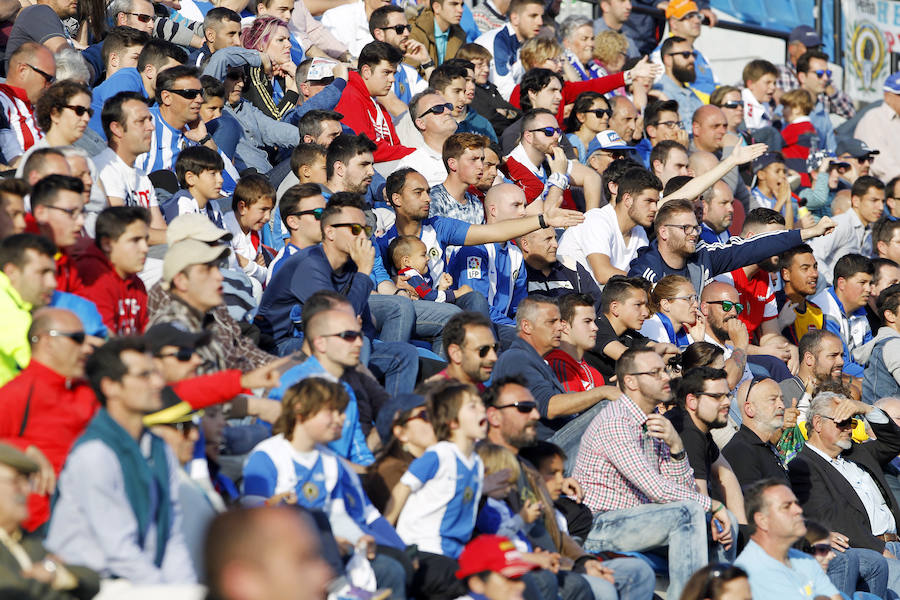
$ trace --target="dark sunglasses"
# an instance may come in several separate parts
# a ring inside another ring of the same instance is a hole
[[[321,220],[323,212],[324,212],[324,208],[315,208],[315,209],[300,211],[288,214],[288,216],[301,216],[310,214],[314,215],[316,220]]]
[[[542,127],[544,128],[531,129],[530,132],[539,132],[543,133],[546,137],[551,137],[555,135],[560,135],[563,131],[558,127]]]
[[[332,334],[328,334],[322,337],[338,337],[344,341],[349,342],[353,342],[362,337],[362,333],[359,331],[349,330]]]
[[[820,415],[821,417],[832,421],[838,429],[854,429],[859,425],[859,420],[855,418],[851,418],[845,419],[841,421],[835,421],[831,416]]]
[[[182,97],[189,100],[193,100],[202,95],[202,89],[171,89],[167,90],[164,90],[173,93]]]
[[[832,70],[828,69],[824,69],[826,70],[817,70],[813,72],[820,78],[824,77],[831,78],[832,74]]]
[[[64,107],[72,110],[76,115],[80,117],[86,114],[92,117],[94,113],[94,108],[77,105],[65,105]]]
[[[417,411],[411,414],[405,421],[405,423],[418,419],[424,422],[429,422],[429,418],[427,410],[428,409],[422,408]]]
[[[183,435],[186,436],[192,431],[196,428],[196,424],[192,421],[185,421],[172,424],[173,427]]]
[[[43,77],[48,84],[52,84],[56,79],[54,75],[51,75],[44,71],[31,65],[26,64],[30,69],[39,74]]]
[[[810,548],[812,554],[818,556],[824,556],[831,552],[833,547],[826,543],[812,544]]]
[[[584,112],[587,113],[593,113],[596,117],[600,118],[607,117],[612,117],[613,111],[609,109],[591,109]]]
[[[159,358],[175,357],[179,362],[187,362],[191,360],[194,354],[194,350],[190,348],[183,347],[179,347],[177,351],[163,354],[161,353],[156,356]]]
[[[384,31],[388,30],[392,30],[398,35],[402,35],[404,32],[411,31],[411,26],[408,24],[399,24],[394,26],[384,27],[377,28]]]
[[[707,301],[708,304],[719,304],[722,306],[723,312],[728,313],[733,307],[735,310],[737,315],[739,315],[743,312],[745,308],[743,304],[729,301],[721,300],[715,301]]]
[[[686,59],[696,55],[694,51],[681,51],[679,52],[672,52],[668,53],[668,56],[681,56],[681,57]]]
[[[364,231],[365,231],[367,237],[371,237],[373,231],[371,226],[358,224],[359,223],[335,223],[330,225],[333,227],[345,227],[350,228],[352,236],[357,236]]]
[[[84,331],[76,332],[64,332],[56,330],[49,330],[46,334],[52,337],[64,337],[69,339],[79,345],[84,344],[86,338],[86,334]]]
[[[495,354],[499,352],[499,343],[495,343],[492,345],[486,345],[478,347],[477,351],[480,358],[485,358],[491,349],[494,349]]]
[[[135,16],[139,21],[143,23],[147,23],[154,19],[154,15],[142,14],[143,13],[126,12],[127,15]]]
[[[741,100],[737,101],[731,101],[723,103],[721,107],[731,109],[743,108],[744,104],[745,103]]]
[[[535,401],[525,401],[521,402],[516,402],[511,404],[495,407],[499,409],[516,408],[518,412],[523,414],[527,414],[536,409],[537,405]]]
[[[452,111],[454,106],[450,103],[445,103],[433,106],[423,112],[420,116],[421,119],[431,113],[438,115],[442,114],[446,111]]]

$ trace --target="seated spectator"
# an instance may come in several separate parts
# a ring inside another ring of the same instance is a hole
[[[664,187],[673,177],[683,177],[689,175],[689,164],[687,148],[674,141],[662,141],[653,148],[649,157],[650,169],[660,180]]]
[[[5,83],[0,86],[0,106],[9,129],[3,129],[0,138],[0,151],[4,163],[14,167],[22,155],[44,136],[35,118],[35,105],[49,85],[54,81],[56,70],[55,61],[51,51],[37,43],[26,41],[12,51],[11,44],[7,44],[7,77]],[[48,11],[49,5],[35,5],[28,8],[39,11]],[[66,38],[61,38],[64,45]]]
[[[89,83],[97,85],[123,68],[135,68],[142,48],[151,38],[153,31],[153,5],[146,0],[137,0],[127,3],[131,6],[120,6],[126,2],[118,2],[107,9],[117,13],[113,19],[115,26],[108,30],[105,38],[84,50],[81,54],[89,66]],[[141,18],[152,17],[144,24],[132,14],[133,11]]]
[[[615,131],[607,130],[596,135],[594,139],[590,142],[586,151],[587,159],[587,165],[591,167],[594,171],[601,175],[605,172],[609,165],[613,162],[625,158],[634,148],[626,144]]]
[[[563,327],[560,337],[560,345],[546,355],[546,360],[564,388],[566,392],[584,392],[604,385],[604,377],[584,360],[585,352],[593,348],[596,342],[597,326],[595,322],[596,316],[593,297],[582,294],[570,293],[559,298],[559,306]]]
[[[447,302],[452,304],[455,299],[455,292],[450,289],[453,285],[454,279],[448,273],[444,273],[436,284],[428,280],[428,266],[427,249],[424,243],[418,238],[414,236],[397,236],[388,247],[388,254],[398,275],[398,279],[395,283],[405,282],[412,287],[420,299],[438,302]]]
[[[160,393],[163,383],[142,340],[133,338],[119,338],[95,350],[85,367],[87,377],[102,407],[75,444],[60,475],[58,494],[47,537],[47,547],[61,557],[86,562],[104,577],[117,577],[135,585],[158,584],[190,584],[196,582],[196,575],[183,537],[178,492],[177,459],[165,443],[145,429],[142,423],[144,415],[161,407]],[[157,503],[148,503],[151,483],[158,486]],[[139,445],[142,439],[150,457],[145,458]],[[109,548],[118,548],[113,555]]]
[[[706,336],[704,341],[714,344],[724,351],[725,369],[728,375],[729,388],[735,390],[744,379],[753,379],[748,365],[749,345],[749,336],[745,326],[738,316],[745,308],[740,304],[737,290],[732,286],[722,282],[714,281],[704,288],[700,296],[700,310],[706,322]],[[736,422],[740,415],[733,409],[732,416]]]
[[[532,553],[532,547],[527,538],[526,530],[541,516],[541,508],[538,502],[527,499],[523,508],[517,513],[513,512],[506,501],[512,488],[521,477],[521,472],[516,456],[504,447],[488,442],[480,442],[476,450],[484,465],[484,476],[506,477],[497,488],[486,493],[485,501],[479,509],[475,525],[476,534],[492,534],[508,536],[525,558],[541,564],[543,557]]]
[[[200,48],[192,51],[189,57],[189,64],[198,67],[202,67],[212,54],[223,48],[240,46],[241,22],[240,16],[236,12],[225,6],[211,8],[203,18],[204,41]]]
[[[593,61],[594,45],[594,39],[592,23],[587,17],[576,15],[571,15],[560,24],[559,36],[565,51],[565,58],[580,80],[594,79],[603,76],[600,71],[601,67]]]
[[[821,309],[808,299],[816,293],[818,278],[818,267],[810,245],[802,244],[782,253],[777,259],[783,288],[776,292],[776,300],[779,313],[779,324],[782,328],[782,333],[792,344],[797,345],[808,332],[823,328],[823,317]],[[789,303],[792,314],[788,313],[790,321],[786,326],[781,316]]]
[[[461,597],[469,600],[475,597],[491,600],[503,600],[509,598],[522,597],[526,584],[520,579],[529,572],[539,568],[538,565],[525,559],[507,538],[497,535],[480,535],[466,545],[459,558],[459,568],[456,572],[457,578],[461,580],[470,594]]]
[[[544,6],[538,0],[510,0],[508,11],[508,22],[483,33],[474,41],[489,51],[491,55],[489,81],[497,87],[502,98],[509,98],[514,87],[521,79],[525,71],[519,59],[520,48],[524,42],[538,35],[543,22]]]
[[[663,92],[669,99],[677,101],[678,111],[682,127],[686,131],[690,130],[693,116],[696,110],[703,106],[703,102],[694,91],[691,86],[695,81],[697,76],[695,62],[697,57],[691,41],[677,35],[672,35],[663,42],[660,48],[661,63],[665,67],[665,72],[655,87]]]
[[[16,52],[26,44],[43,45],[49,56],[57,51],[70,45],[69,36],[62,21],[75,17],[77,13],[77,7],[70,4],[55,4],[41,2],[30,6],[28,11],[22,10],[16,16],[6,44],[5,62],[7,66],[7,73],[13,72],[9,66]],[[48,84],[52,80],[53,70],[46,70]],[[35,75],[40,74],[36,70]]]
[[[148,321],[147,294],[144,284],[138,276],[143,269],[148,250],[149,228],[150,217],[146,210],[140,207],[119,206],[106,208],[97,219],[95,240],[83,239],[73,252],[73,258],[83,285],[83,294],[96,305],[102,316],[105,325],[113,336],[140,335],[144,330]]]
[[[412,20],[410,37],[414,40],[425,46],[431,61],[434,65],[442,65],[445,61],[455,57],[459,48],[466,43],[466,33],[459,24],[463,13],[463,7],[462,2],[451,0],[433,0]]]
[[[81,180],[67,175],[48,175],[34,185],[30,197],[32,213],[41,233],[51,239],[57,248],[56,262],[57,268],[57,290],[75,293],[81,291],[82,285],[69,253],[81,236],[84,220],[83,184]]]
[[[437,187],[447,180],[448,168],[443,157],[443,148],[448,139],[456,132],[458,125],[452,115],[453,105],[430,87],[410,100],[409,117],[416,131],[420,133],[423,144],[401,159],[397,165],[398,169],[412,168],[424,175],[430,187]]]
[[[567,480],[565,476],[565,464],[567,457],[561,448],[549,442],[540,441],[519,450],[519,455],[534,467],[540,475],[553,502],[556,521],[561,531],[580,539],[585,538],[590,531],[592,516],[589,508],[579,501],[564,495],[562,490]]]
[[[572,292],[588,294],[597,302],[600,296],[600,289],[587,269],[572,259],[558,256],[556,234],[548,229],[536,231],[518,238],[517,243],[523,254],[527,276],[528,294],[536,294],[556,298]]]
[[[699,299],[690,281],[682,276],[668,275],[660,280],[653,288],[649,296],[649,308],[653,314],[645,320],[639,333],[653,341],[673,344],[680,349],[684,349],[695,341],[701,341],[705,338],[706,326],[699,308]]]
[[[754,160],[752,166],[756,179],[756,184],[751,190],[750,209],[763,208],[773,210],[783,215],[792,229],[794,216],[790,185],[788,181],[784,159],[780,153],[769,152]]]
[[[763,479],[747,490],[746,497],[748,521],[752,532],[750,540],[734,563],[748,574],[753,595],[767,598],[770,594],[784,595],[786,590],[802,589],[807,596],[824,597],[834,600],[842,597],[813,557],[791,548],[807,531],[803,520],[804,511],[790,487],[777,479]]]
[[[710,104],[718,107],[725,113],[727,124],[726,145],[732,145],[731,141],[738,144],[746,143],[748,135],[744,123],[744,101],[739,87],[726,85],[719,85],[710,96]]]
[[[700,239],[707,243],[728,242],[731,237],[729,229],[733,223],[735,212],[733,191],[725,182],[720,180],[713,185],[711,193],[701,195],[703,214],[701,225]]]
[[[373,155],[377,148],[375,144],[364,134],[357,135],[341,134],[328,146],[328,151],[326,155],[326,176],[325,191],[333,193],[342,192],[348,192],[361,195],[366,193],[373,180],[375,172]]]
[[[63,80],[48,87],[37,101],[35,108],[35,117],[38,125],[44,134],[43,138],[35,142],[32,148],[70,146],[78,141],[86,129],[92,115],[91,102],[91,91],[86,85],[70,80]],[[21,167],[30,153],[26,150],[22,157]]]
[[[263,56],[263,65],[271,65],[271,74],[267,74],[265,66],[246,66],[244,70],[247,81],[243,91],[243,96],[265,115],[277,121],[281,119],[298,104],[299,96],[295,74],[296,68],[291,58],[290,34],[285,21],[273,16],[260,16],[246,29],[241,33],[241,43],[244,48],[259,51]]]
[[[873,339],[865,309],[869,298],[872,278],[874,270],[870,260],[859,254],[845,253],[836,262],[833,273],[834,284],[822,290],[810,299],[813,303],[821,308],[824,319],[823,327],[841,338],[843,347],[843,372],[854,377],[863,377],[863,366],[854,360],[854,350]]]
[[[453,316],[447,321],[442,334],[444,352],[447,357],[447,367],[435,375],[430,381],[445,379],[453,379],[463,383],[473,385],[482,393],[485,389],[485,382],[490,380],[500,347],[496,340],[491,322],[481,313],[466,311]]]
[[[704,55],[697,48],[697,39],[701,36],[703,16],[700,12],[697,3],[690,0],[680,0],[666,7],[666,17],[670,35],[681,37],[688,41],[693,50],[696,76],[690,86],[697,94],[704,103],[709,102],[709,97],[719,85],[718,80],[713,72],[710,64]],[[651,55],[651,60],[662,63],[657,54],[659,47]]]
[[[752,134],[756,130],[773,125],[773,118],[774,106],[773,99],[776,89],[775,83],[778,76],[778,71],[774,64],[762,59],[755,59],[746,64],[742,73],[742,81],[745,86],[741,93],[744,106],[744,122],[748,131]]]
[[[300,142],[292,151],[290,162],[291,171],[279,185],[276,193],[278,204],[276,211],[280,216],[280,205],[287,190],[299,184],[316,184],[319,189],[327,183],[326,169],[328,148],[317,143]]]
[[[878,299],[882,291],[895,284],[900,282],[900,266],[892,260],[877,257],[872,259],[873,269],[873,274],[872,285],[869,298],[865,308],[871,331],[877,333],[879,329],[883,324],[883,320],[879,314],[878,309]]]
[[[817,136],[815,128],[812,124],[809,116],[813,109],[815,102],[812,95],[806,89],[796,89],[782,95],[779,102],[784,108],[784,119],[786,124],[782,131],[782,136],[784,143],[782,154],[786,160],[791,160],[798,164],[796,161],[806,161],[809,156],[810,150],[817,150],[813,146],[813,136]]]
[[[474,63],[457,57],[448,61],[435,71],[447,73],[451,76],[448,83],[443,84],[436,78],[428,83],[454,104],[454,117],[458,123],[457,132],[475,133],[487,137],[492,143],[496,143],[500,140],[490,122],[470,107],[474,99],[475,85],[475,68]],[[460,76],[464,77],[463,81],[459,82]],[[458,83],[464,83],[461,89]]]
[[[231,247],[239,265],[247,276],[256,279],[260,284],[264,284],[268,278],[268,264],[274,256],[262,243],[260,231],[269,222],[271,213],[275,203],[275,190],[264,176],[259,174],[248,174],[240,179],[236,185],[232,199],[232,211],[224,218],[225,228],[232,234]]]
[[[325,11],[321,16],[321,23],[336,40],[347,49],[349,56],[354,58],[360,56],[364,46],[373,41],[373,37],[369,29],[369,23],[373,13],[376,9],[381,7],[383,3],[372,0],[358,0],[349,4],[335,7]]]
[[[23,233],[26,227],[26,220],[25,197],[30,193],[30,187],[25,180],[17,178],[6,178],[0,182],[0,205],[9,218],[9,225],[10,227],[8,235]]]
[[[224,217],[216,202],[221,198],[224,163],[221,157],[216,151],[204,146],[192,146],[181,151],[176,160],[174,169],[181,189],[163,204],[163,211],[166,222],[170,223],[181,215],[194,213],[204,215],[217,227],[225,229]]]
[[[646,349],[629,349],[616,363],[618,385],[623,395],[599,412],[583,436],[573,474],[585,490],[585,504],[595,513],[594,525],[584,544],[587,550],[639,551],[664,546],[681,550],[669,554],[669,587],[666,594],[677,598],[691,574],[707,561],[707,512],[722,525],[722,532],[711,526],[708,530],[714,544],[731,542],[732,520],[724,505],[696,491],[694,478],[681,440],[670,421],[655,411],[658,404],[671,398],[669,379],[662,359],[656,353]],[[614,531],[603,524],[617,522]]]
[[[322,231],[320,223],[326,204],[320,185],[313,183],[306,182],[293,186],[287,190],[279,201],[279,209],[284,228],[288,235],[284,246],[272,260],[269,266],[266,285],[285,259],[308,247],[318,244],[322,241]],[[301,166],[300,170],[302,176],[305,166]]]
[[[649,168],[652,149],[661,142],[667,140],[674,141],[686,147],[689,143],[689,137],[687,132],[683,127],[678,111],[678,104],[674,99],[661,102],[650,102],[646,108],[643,115],[644,135],[636,145],[635,150],[640,156],[644,164]]]
[[[861,117],[853,133],[853,137],[864,142],[869,146],[880,150],[881,154],[874,159],[870,168],[870,174],[885,180],[889,180],[900,175],[896,161],[892,159],[896,151],[894,133],[896,129],[894,121],[900,107],[898,103],[900,96],[900,76],[893,72],[885,81],[883,87],[883,101],[880,106],[876,106]]]
[[[841,385],[843,380],[842,368],[843,364],[842,340],[839,335],[824,329],[812,329],[801,339],[799,348],[800,364],[797,374],[779,384],[783,394],[785,406],[797,408],[802,418],[805,416],[815,390],[831,384]]]
[[[482,45],[473,43],[464,45],[457,53],[457,57],[472,62],[474,66],[475,80],[475,87],[473,100],[470,108],[490,122],[498,138],[507,127],[518,119],[520,111],[506,100],[500,93],[496,85],[489,81],[490,65],[493,57],[490,51]],[[484,5],[479,4],[475,9],[476,11]]]
[[[566,123],[566,137],[576,152],[579,161],[583,164],[587,164],[587,148],[599,133],[609,129],[608,122],[612,112],[606,99],[602,94],[595,92],[585,92],[580,94],[574,103]]]
[[[406,14],[400,6],[388,4],[374,9],[369,19],[369,30],[375,40],[388,43],[404,53],[404,59],[399,65],[395,75],[393,94],[385,97],[384,101],[394,116],[399,116],[408,110],[407,106],[412,96],[428,88],[427,79],[435,64],[431,58],[425,45],[411,38],[412,25],[408,21]],[[421,67],[426,79],[419,75],[416,66]],[[424,68],[430,62],[431,66]]]
[[[460,133],[452,135],[443,142],[442,159],[448,174],[444,182],[434,186],[429,190],[430,203],[429,216],[445,216],[475,224],[485,223],[484,208],[480,200],[468,192],[469,187],[478,183],[484,174],[484,150],[488,140],[483,136],[470,133]]]
[[[49,304],[56,286],[56,271],[54,259],[57,249],[47,238],[29,233],[6,236],[0,243],[0,284],[2,288],[3,326],[0,341],[0,385],[5,384],[27,367],[31,359],[31,349],[28,333],[32,323],[32,312]]]
[[[815,129],[819,141],[818,146],[815,150],[822,149],[832,152],[836,152],[837,144],[834,129],[827,112],[824,101],[826,87],[831,85],[831,71],[828,64],[828,56],[823,52],[816,50],[809,50],[797,59],[797,75],[801,89],[806,89],[816,100],[810,119]]]
[[[794,28],[790,33],[788,41],[787,60],[784,65],[778,65],[779,76],[777,82],[778,91],[784,95],[800,87],[800,82],[797,75],[797,63],[799,58],[809,50],[821,50],[822,43],[821,38],[812,26],[801,25]],[[856,112],[852,101],[847,95],[829,81],[825,90],[825,104],[829,113],[851,120]]]
[[[854,359],[864,366],[862,386],[862,398],[867,404],[886,397],[900,396],[900,372],[895,357],[900,357],[900,347],[896,342],[900,334],[900,286],[893,285],[880,292],[877,302],[883,323],[871,341],[858,348],[854,353]]]

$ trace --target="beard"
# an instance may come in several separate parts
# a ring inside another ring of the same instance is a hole
[[[690,65],[683,66],[673,65],[673,74],[676,80],[682,83],[693,83],[696,78],[696,71],[694,65]]]
[[[720,324],[708,321],[708,325],[710,329],[718,340],[724,343],[728,341],[730,337],[727,329],[724,323]]]
[[[843,450],[849,450],[852,446],[852,440],[850,439],[841,439],[834,443]]]

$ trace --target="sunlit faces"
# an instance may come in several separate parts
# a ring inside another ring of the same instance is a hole
[[[753,82],[747,81],[746,86],[751,92],[755,99],[760,103],[765,104],[771,101],[776,89],[776,76],[770,73],[766,73],[757,80]]]
[[[269,220],[274,206],[274,198],[269,196],[262,196],[248,206],[241,201],[238,206],[238,219],[242,227],[246,227],[250,230],[259,232]]]
[[[712,193],[707,201],[705,198],[703,202],[704,210],[703,221],[713,229],[717,234],[725,231],[732,225],[734,214],[734,198],[730,188],[723,182],[717,182]]]
[[[696,323],[697,313],[699,306],[698,298],[692,284],[686,283],[677,287],[675,293],[672,297],[661,299],[660,304],[661,312],[667,316],[674,323],[685,324],[690,326]]]
[[[301,427],[311,439],[320,444],[327,444],[340,438],[342,433],[343,426],[346,415],[344,412],[336,407],[323,407],[323,408],[296,426]]]
[[[596,313],[594,307],[590,306],[576,306],[573,314],[571,323],[564,321],[563,338],[578,348],[585,350],[593,348],[595,344],[598,327],[595,321],[596,317]]]
[[[863,272],[859,272],[848,278],[838,278],[835,286],[839,296],[843,301],[845,310],[849,313],[866,304],[870,298],[873,278],[870,274]]]
[[[202,87],[198,78],[194,77],[183,77],[176,80],[170,89],[161,91],[160,97],[163,98],[165,106],[170,110],[173,117],[178,120],[188,123],[193,122],[199,116],[200,108],[203,102],[202,93],[197,94],[192,98],[186,98],[178,92],[202,91]]]
[[[840,339],[834,336],[825,336],[820,344],[818,351],[814,354],[813,359],[812,371],[818,382],[822,382],[840,379],[842,375],[843,359],[843,347]],[[807,360],[806,356],[800,358],[805,361]]]
[[[642,289],[631,289],[626,298],[622,301],[613,301],[610,306],[610,312],[618,319],[629,328],[635,330],[640,330],[645,320],[650,316],[647,292]]]
[[[690,174],[688,157],[686,152],[680,148],[671,148],[664,162],[660,163],[658,161],[653,165],[655,173],[664,185],[673,177],[678,176],[686,176]]]
[[[727,132],[727,122],[724,113],[719,109],[715,107],[710,107],[716,110],[705,110],[699,114],[695,114],[695,119],[693,122],[693,132],[695,142],[700,149],[711,152],[715,152],[719,150],[723,147],[723,141],[724,137]]]
[[[364,81],[370,95],[376,97],[381,97],[389,94],[394,83],[397,66],[385,60],[383,60],[375,66],[365,65],[361,66],[359,72]]]
[[[475,68],[475,82],[479,85],[484,85],[487,83],[490,71],[490,66],[489,61],[482,58],[473,58],[471,62],[472,62]]]
[[[730,405],[729,388],[727,380],[723,379],[709,380],[704,381],[703,391],[696,395],[690,394],[686,401],[687,408],[694,413],[698,420],[710,429],[716,429],[726,427]]]
[[[84,224],[84,200],[81,194],[74,191],[61,189],[57,193],[56,197],[52,205],[37,207],[35,217],[39,222],[48,226],[52,232],[54,244],[63,248],[71,247],[78,239]]]
[[[228,20],[224,20],[219,22],[211,28],[206,29],[206,37],[207,43],[214,52],[227,47],[236,47],[241,45],[240,40],[241,27],[239,22],[235,22]]]
[[[399,194],[395,194],[390,200],[396,212],[412,220],[422,220],[428,216],[430,206],[429,187],[424,177],[416,172],[410,172],[407,176]]]
[[[626,204],[628,217],[636,223],[644,227],[651,227],[655,218],[660,194],[658,190],[652,188],[648,188],[634,195],[628,194],[623,195],[622,201]]]
[[[812,295],[816,292],[818,279],[818,267],[816,259],[812,253],[798,254],[791,259],[790,267],[780,269],[785,286],[805,297]]]
[[[559,145],[559,139],[560,135],[557,131],[553,131],[551,135],[547,135],[547,131],[554,130],[558,130],[558,124],[552,114],[541,113],[535,116],[529,130],[523,131],[522,138],[524,143],[529,144],[539,151],[549,155],[553,153],[553,149]]]
[[[616,96],[612,102],[613,114],[609,120],[609,127],[615,131],[626,143],[630,143],[634,136],[638,114],[634,104],[629,100],[621,96]]]
[[[542,461],[538,468],[539,473],[540,473],[547,487],[551,500],[555,501],[558,500],[562,493],[562,486],[565,478],[564,471],[564,462],[561,456],[556,455]]]
[[[478,325],[468,325],[466,329],[465,337],[462,346],[451,347],[456,355],[454,360],[460,362],[461,369],[469,378],[473,382],[483,382],[489,379],[498,357],[495,338],[493,332],[490,328]]]
[[[431,4],[436,18],[451,25],[456,25],[460,22],[463,12],[463,4],[462,0],[444,0],[440,2],[434,2]]]
[[[462,77],[454,78],[444,89],[437,90],[441,96],[454,106],[452,113],[454,117],[459,117],[467,104],[466,89],[466,79]]]
[[[204,313],[209,310],[223,303],[223,284],[224,278],[218,266],[218,261],[213,263],[192,265],[188,267],[182,272],[176,275],[173,281],[180,296],[186,300],[188,304]]]
[[[774,380],[767,379],[753,385],[748,401],[751,405],[753,421],[768,429],[775,430],[783,428],[785,406],[783,400],[783,396],[780,388]]]
[[[289,23],[294,6],[293,0],[270,0],[268,8],[263,1],[257,4],[257,12],[258,16],[272,16]]]
[[[114,240],[108,239],[103,241],[104,250],[108,255],[109,259],[119,276],[123,278],[142,272],[148,250],[149,234],[149,226],[144,221],[138,220],[128,225],[118,239]]]
[[[482,176],[474,186],[484,192],[488,191],[493,185],[497,175],[500,162],[500,158],[494,150],[487,146],[484,150],[484,166]]]
[[[21,269],[12,264],[6,269],[6,274],[13,286],[24,301],[30,304],[35,308],[39,308],[49,304],[56,286],[56,265],[52,257],[39,253],[35,249],[25,249],[25,261]]]
[[[830,81],[830,76],[826,73],[828,70],[828,63],[824,59],[818,58],[811,58],[809,61],[808,70],[804,73],[797,74],[799,79],[802,74],[801,84],[808,90],[813,93],[815,97],[824,92],[827,85]]]
[[[864,225],[867,225],[876,221],[883,215],[884,209],[885,190],[872,186],[861,196],[851,196],[851,205],[857,212]]]
[[[450,159],[451,166],[451,170],[455,170],[460,180],[465,183],[471,185],[478,183],[484,175],[484,163],[485,153],[484,148],[466,148],[461,156],[455,159]]]
[[[289,30],[285,27],[278,27],[275,34],[269,41],[264,51],[271,61],[273,65],[286,65],[292,68],[293,67],[290,53],[291,49],[291,44]]]
[[[536,93],[529,92],[533,108],[544,108],[551,111],[554,115],[557,113],[563,98],[562,93],[562,85],[558,78],[552,76],[547,85]]]
[[[680,134],[682,130],[680,118],[676,112],[662,111],[656,116],[656,124],[652,125],[648,125],[647,130],[649,136],[657,143],[664,140],[678,141]]]
[[[214,199],[219,198],[223,182],[223,177],[221,171],[216,169],[205,169],[199,175],[189,171],[186,175],[186,182],[188,186],[196,195],[208,201]]]
[[[727,93],[723,96],[721,109],[725,115],[729,131],[735,131],[738,126],[743,122],[743,105],[738,105],[733,108],[728,108],[728,105],[734,105],[735,103],[742,102],[742,97],[740,91],[735,90]]]
[[[666,245],[669,250],[682,256],[689,256],[695,252],[700,231],[696,217],[693,213],[684,212],[680,212],[671,216],[671,221],[665,224],[661,224],[659,228],[659,235],[661,240],[665,240]]]
[[[25,216],[25,209],[24,198],[16,194],[2,192],[2,202],[0,202],[8,215],[13,227],[11,234],[16,234],[24,232],[26,227]]]
[[[131,4],[130,12],[120,13],[116,16],[118,25],[124,25],[152,35],[155,22],[155,11],[152,3],[145,0],[134,0]]]
[[[341,182],[345,191],[356,193],[364,193],[371,183],[374,176],[374,160],[372,152],[363,152],[353,157],[345,164],[343,164]]]
[[[532,2],[520,7],[517,11],[511,13],[509,17],[510,23],[513,27],[518,37],[522,40],[528,40],[538,35],[543,24],[543,19],[544,7],[542,3],[536,2]]]
[[[133,412],[146,414],[159,410],[162,406],[161,392],[165,383],[162,377],[158,371],[150,354],[127,350],[121,353],[120,357],[127,370],[119,382],[113,382],[112,385],[118,387],[118,400],[125,407]],[[112,399],[107,392],[108,401]]]
[[[582,64],[586,64],[593,58],[594,42],[593,28],[588,23],[574,30],[568,39],[563,41],[567,49],[571,50]]]
[[[70,140],[69,143],[73,143],[79,139],[87,127],[91,117],[89,113],[91,102],[91,97],[83,93],[77,93],[70,98],[66,106],[59,110],[55,110],[51,112],[51,129],[62,133]],[[78,115],[77,110],[83,111],[81,115]]]
[[[205,123],[218,118],[221,117],[224,106],[224,98],[216,97],[213,96],[208,98],[202,103],[199,114],[201,120]]]
[[[467,391],[457,414],[456,423],[457,430],[465,439],[472,440],[476,440],[485,439],[487,432],[487,428],[486,409],[480,397]]]

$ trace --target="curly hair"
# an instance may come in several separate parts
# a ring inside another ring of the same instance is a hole
[[[46,134],[52,125],[51,115],[55,112],[61,112],[66,106],[70,104],[73,97],[79,94],[84,94],[91,98],[92,94],[90,89],[85,84],[69,79],[56,82],[47,88],[38,101],[35,108],[35,113],[38,125]]]
[[[286,440],[291,440],[296,425],[312,417],[324,409],[335,409],[343,412],[349,402],[349,396],[341,383],[332,382],[321,378],[312,377],[301,381],[287,389],[282,400],[282,412],[273,425],[273,434],[283,434]]]
[[[621,53],[624,53],[628,47],[628,40],[623,34],[609,30],[598,33],[595,37],[595,43],[593,57],[604,64],[609,64],[615,61]]]
[[[560,44],[553,38],[538,36],[528,40],[522,45],[520,53],[520,59],[522,64],[526,70],[539,67],[547,60],[555,58],[563,55],[564,50]]]
[[[258,50],[264,52],[271,40],[276,34],[279,27],[289,28],[287,23],[273,16],[260,16],[255,19],[250,27],[242,31],[241,36],[241,42],[244,48]]]

